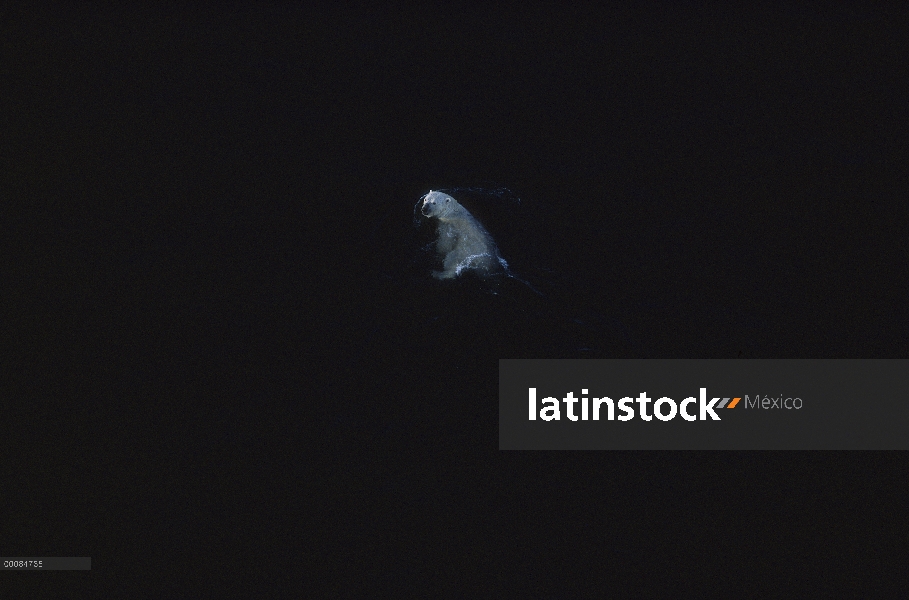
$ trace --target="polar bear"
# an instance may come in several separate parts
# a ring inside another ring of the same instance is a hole
[[[422,198],[421,214],[438,220],[438,236],[436,247],[439,254],[443,256],[443,271],[433,271],[433,276],[438,279],[449,279],[460,275],[465,269],[474,271],[481,275],[486,275],[503,271],[505,265],[491,236],[471,214],[450,195],[437,191],[431,191]]]

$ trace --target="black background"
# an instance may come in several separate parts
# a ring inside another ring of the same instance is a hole
[[[635,11],[526,7],[511,12],[458,8],[418,12],[225,3],[216,8],[2,8],[2,186],[6,267],[2,418],[3,543],[9,555],[92,556],[92,573],[14,574],[29,596],[51,586],[136,588],[153,580],[166,593],[221,586],[297,596],[325,584],[341,595],[424,590],[540,596],[615,589],[610,573],[616,569],[646,587],[681,581],[669,565],[698,554],[754,556],[766,573],[746,582],[752,589],[797,585],[800,561],[809,554],[834,561],[867,549],[887,553],[903,538],[889,520],[896,482],[906,482],[906,454],[504,454],[497,449],[498,358],[692,358],[905,357],[906,228],[905,99],[898,95],[899,28],[892,13],[842,8],[731,12],[648,6]],[[431,280],[430,228],[413,226],[413,204],[428,190],[457,186],[510,189],[508,194],[466,194],[462,200],[485,223],[516,273],[543,292],[539,296],[518,281]],[[697,569],[722,584],[737,578],[713,559]],[[830,590],[852,580],[848,569],[825,581]]]

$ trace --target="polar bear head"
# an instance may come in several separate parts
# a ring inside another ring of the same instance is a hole
[[[431,191],[423,197],[421,212],[424,216],[435,218],[442,218],[453,212],[458,205],[457,201],[452,197],[444,193],[436,191]]]

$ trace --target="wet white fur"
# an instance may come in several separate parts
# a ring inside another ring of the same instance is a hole
[[[435,247],[443,259],[443,271],[433,271],[433,276],[440,279],[447,279],[456,277],[466,270],[474,270],[479,274],[484,275],[500,271],[505,267],[491,236],[479,222],[461,205],[450,195],[436,191],[431,191],[422,198],[421,214],[438,220],[438,239]]]

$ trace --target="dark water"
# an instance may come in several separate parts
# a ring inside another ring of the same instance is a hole
[[[905,358],[905,178],[898,163],[886,19],[851,12],[724,15],[720,23],[693,12],[614,13],[604,17],[535,9],[507,17],[474,12],[400,17],[306,8],[233,6],[220,12],[53,11],[7,14],[14,94],[5,109],[4,194],[22,208],[11,244],[11,347],[3,417],[4,463],[8,554],[94,557],[93,580],[47,583],[128,591],[151,581],[171,596],[212,582],[297,597],[327,584],[342,596],[432,589],[479,595],[575,596],[603,582],[590,574],[615,564],[641,587],[683,584],[666,566],[701,552],[698,570],[724,575],[723,556],[764,556],[767,573],[787,573],[808,554],[839,560],[856,547],[885,549],[901,536],[885,525],[895,483],[906,479],[905,457],[877,455],[626,453],[500,453],[497,448],[499,358]],[[413,205],[427,190],[472,187],[456,196],[487,227],[518,279],[437,281],[432,278],[431,226],[414,224]]]

